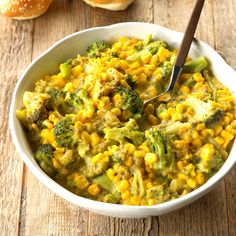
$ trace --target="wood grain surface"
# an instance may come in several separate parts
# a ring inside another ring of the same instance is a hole
[[[17,79],[29,63],[33,59],[58,40],[67,35],[86,28],[111,24],[119,22],[134,21],[152,22],[179,31],[184,31],[193,7],[195,0],[136,0],[128,10],[120,12],[112,12],[101,9],[93,9],[80,0],[58,0],[53,2],[47,13],[37,19],[25,21],[17,21],[0,17],[0,43],[1,47],[0,54],[0,109],[1,113],[0,120],[0,219],[0,235],[28,235],[76,235],[107,236],[111,235],[124,236],[149,235],[153,236],[164,235],[168,236],[183,235],[197,236],[202,235],[210,236],[215,235],[236,235],[236,168],[211,192],[196,202],[182,209],[166,215],[141,219],[124,219],[101,216],[75,206],[60,198],[40,183],[27,169],[16,152],[11,140],[8,124],[9,107],[12,94]],[[196,37],[206,42],[217,50],[232,67],[236,68],[236,0],[207,0],[205,4],[197,31]]]

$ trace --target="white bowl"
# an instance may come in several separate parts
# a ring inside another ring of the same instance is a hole
[[[129,206],[104,203],[87,199],[76,195],[70,192],[61,186],[43,172],[37,164],[34,158],[21,125],[15,115],[15,111],[22,106],[22,99],[24,91],[33,89],[34,83],[45,75],[57,72],[58,64],[63,62],[69,58],[76,57],[77,53],[84,54],[88,45],[99,39],[110,41],[116,40],[121,36],[133,37],[143,39],[146,35],[151,33],[153,37],[165,40],[171,47],[175,48],[179,47],[180,42],[182,38],[182,33],[175,32],[157,25],[145,23],[130,23],[122,23],[104,27],[93,28],[81,31],[66,37],[55,44],[44,53],[32,62],[18,81],[15,88],[11,103],[10,112],[10,129],[14,143],[21,157],[31,171],[43,184],[63,198],[76,205],[104,215],[111,216],[135,218],[160,215],[180,208],[190,203],[199,198],[211,190],[230,170],[236,162],[236,144],[234,143],[228,158],[222,168],[202,186],[190,193],[177,199],[153,206]],[[190,54],[193,58],[202,55],[206,57],[211,64],[211,68],[218,80],[222,82],[227,87],[235,94],[236,90],[236,85],[233,81],[236,77],[236,73],[222,58],[216,51],[206,44],[200,41],[195,40],[192,45]]]

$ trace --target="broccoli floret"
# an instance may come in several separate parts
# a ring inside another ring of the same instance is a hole
[[[167,163],[167,161],[165,151],[164,139],[160,133],[157,128],[151,128],[153,129],[148,130],[145,132],[145,136],[147,140],[147,142],[151,151],[152,152],[156,154],[160,159],[155,165],[154,169],[164,169]]]
[[[170,77],[172,73],[173,66],[170,61],[165,61],[162,66],[161,68],[162,70],[162,77],[165,81],[166,80],[170,79]]]
[[[94,58],[100,57],[101,56],[101,52],[104,52],[107,48],[111,48],[110,47],[105,41],[99,41],[95,42],[87,48],[87,52],[89,57]]]
[[[202,172],[209,174],[209,177],[216,173],[222,166],[224,163],[224,162],[220,154],[214,147],[214,145],[210,144],[205,144],[199,151],[198,158],[199,156],[199,163],[196,165],[198,169]]]
[[[24,93],[23,98],[23,103],[26,109],[26,119],[32,122],[37,122],[41,123],[43,120],[47,118],[47,115],[48,113],[44,105],[49,98],[50,97],[46,94],[42,93],[28,92],[28,91]]]
[[[60,64],[60,70],[63,77],[66,78],[70,77],[71,73],[71,64],[73,60],[71,59],[68,60],[64,63]]]
[[[68,93],[65,99],[66,100],[68,109],[70,109],[70,113],[76,113],[80,110],[84,109],[87,113],[88,114],[93,114],[94,112],[94,107],[91,101],[88,97],[86,90],[82,89],[78,89],[75,93]]]
[[[191,88],[196,84],[196,80],[192,77],[194,76],[192,76],[184,82],[184,86],[185,85],[190,88]]]
[[[40,145],[34,156],[35,156],[36,161],[38,162],[40,166],[47,174],[52,175],[54,172],[51,160],[52,159],[54,150],[51,144],[44,144]]]
[[[112,181],[107,177],[108,176],[104,174],[102,175],[101,175],[93,179],[93,183],[95,183],[99,185],[104,189],[110,192],[112,191],[113,187],[114,187]]]
[[[132,80],[132,76],[128,74],[125,76],[125,79],[128,84],[131,88],[135,88],[134,87],[136,83]]]
[[[134,119],[129,119],[129,121],[125,123],[123,127],[107,128],[104,131],[105,135],[105,139],[112,140],[114,140],[120,143],[121,144],[123,144],[128,141],[134,144],[135,145],[140,145],[143,141],[144,137],[143,133],[139,131],[139,127]]]
[[[203,72],[203,76],[205,79],[212,92],[212,100],[217,101],[217,89],[213,81],[213,78],[209,75],[209,71],[208,70],[204,70]]]
[[[68,108],[67,109],[67,105],[65,101],[65,95],[66,95],[63,91],[53,88],[49,88],[47,92],[50,97],[46,104],[46,107],[49,109],[58,110],[61,114],[65,114]]]
[[[219,121],[224,115],[224,111],[220,108],[214,106],[212,101],[210,100],[207,101],[209,102],[204,102],[196,97],[190,96],[186,99],[186,104],[193,108],[193,109],[195,113],[193,117],[194,121],[197,122],[201,122],[207,124],[205,125],[209,125],[214,124],[214,123]]]
[[[119,105],[121,109],[130,111],[132,115],[133,118],[139,118],[140,116],[143,112],[143,102],[139,96],[139,94],[134,90],[125,88],[121,86],[117,86],[115,94],[119,94],[120,96]]]
[[[70,120],[70,118],[66,116],[67,117],[62,118],[56,125],[54,129],[54,136],[59,146],[67,148],[72,149],[75,143],[73,136],[74,136],[74,125],[71,118]]]
[[[112,192],[114,193],[108,194],[104,197],[104,201],[108,203],[112,203],[115,204],[119,203],[121,199],[121,195],[119,191],[118,193],[117,189],[116,191]]]
[[[79,159],[78,155],[77,155],[72,151],[74,150],[67,149],[63,155],[57,155],[57,157],[61,165],[65,168],[69,170],[76,170],[78,167]]]
[[[133,195],[137,195],[141,197],[143,196],[145,192],[144,188],[144,184],[142,174],[140,170],[141,169],[136,168],[133,173],[133,180],[131,184],[131,192]]]
[[[208,65],[207,61],[206,61],[205,57],[202,56],[196,59],[186,63],[183,68],[182,72],[185,73],[195,73],[200,72],[205,69]]]
[[[157,186],[155,186],[150,188],[147,190],[147,194],[146,195],[148,199],[153,198],[157,200],[157,203],[161,203],[166,201],[170,199],[171,195],[170,194],[167,190],[164,190],[164,187],[161,185]]]
[[[139,42],[139,43],[135,45],[134,50],[135,48],[135,52],[131,55],[126,58],[126,60],[131,61],[133,61],[140,60],[142,55],[146,55],[149,54],[153,55],[157,53],[159,49],[160,48],[162,47],[167,48],[168,46],[166,42],[157,40],[156,41],[152,41],[152,36],[150,35],[148,35],[146,39],[142,42]]]
[[[111,162],[95,162],[95,163],[93,162],[91,157],[87,156],[85,159],[86,167],[84,174],[86,176],[89,178],[93,178],[102,174],[106,171],[110,163]]]
[[[174,122],[164,122],[157,126],[157,129],[162,133],[160,134],[167,135],[178,135],[178,134],[186,132],[191,126],[191,124],[187,122],[183,123],[178,121]]]
[[[119,163],[119,165],[122,161],[122,159],[120,153],[121,152],[116,152],[112,154],[111,158],[114,163]]]

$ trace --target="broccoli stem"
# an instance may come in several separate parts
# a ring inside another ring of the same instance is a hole
[[[71,74],[71,67],[70,65],[72,61],[72,59],[70,59],[65,62],[66,63],[60,64],[60,70],[62,74],[62,75],[64,78],[68,78]]]
[[[196,59],[189,62],[185,64],[183,68],[182,73],[195,73],[200,72],[208,66],[208,64],[205,58],[206,57],[201,56]]]
[[[208,70],[204,70],[203,72],[203,76],[206,80],[206,81],[212,92],[212,99],[215,101],[217,101],[217,90],[215,84],[213,82],[212,78],[209,74],[209,71]]]
[[[93,179],[93,182],[99,185],[104,189],[110,192],[111,192],[113,188],[113,184],[109,178],[104,174],[102,175],[101,175]]]

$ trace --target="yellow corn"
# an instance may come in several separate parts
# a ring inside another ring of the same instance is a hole
[[[88,187],[88,192],[93,196],[97,196],[100,192],[101,191],[100,187],[96,184],[93,184]]]

